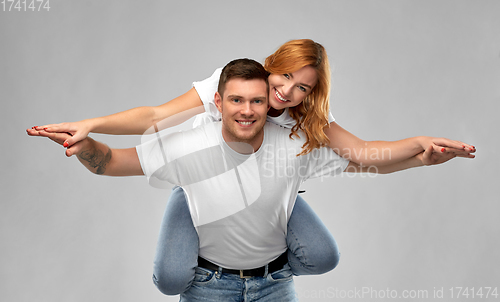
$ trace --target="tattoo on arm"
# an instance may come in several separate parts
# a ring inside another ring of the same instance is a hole
[[[97,169],[95,173],[98,174],[104,174],[106,167],[110,160],[112,155],[111,149],[109,147],[106,155],[100,150],[96,148],[92,148],[94,149],[87,150],[78,155],[81,159],[88,162],[90,167],[97,168]]]

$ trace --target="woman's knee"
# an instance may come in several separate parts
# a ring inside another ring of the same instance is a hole
[[[161,270],[163,271],[158,271],[153,274],[153,281],[159,291],[166,295],[177,295],[182,293],[186,291],[191,286],[193,275],[178,273],[180,272],[172,273],[168,272],[170,271]]]

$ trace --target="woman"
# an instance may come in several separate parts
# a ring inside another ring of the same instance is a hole
[[[455,152],[460,155],[465,156],[474,151],[473,147],[456,141],[426,137],[417,137],[395,142],[365,142],[341,128],[329,113],[330,71],[325,48],[312,40],[303,39],[290,41],[281,46],[277,51],[266,59],[264,66],[269,73],[269,100],[271,107],[268,113],[269,121],[291,129],[291,136],[298,135],[299,129],[305,133],[306,139],[301,155],[323,146],[330,146],[340,155],[360,165],[369,165],[380,166],[395,163],[414,156],[428,149]],[[214,105],[213,98],[217,87],[220,70],[216,71],[211,77],[201,82],[195,82],[194,87],[185,94],[169,102],[157,107],[140,107],[112,115],[73,123],[54,124],[36,127],[36,130],[45,129],[49,132],[70,132],[73,136],[64,143],[68,157],[73,155],[71,146],[87,136],[89,132],[113,134],[142,134],[149,128],[163,119],[196,107],[192,114],[205,112],[205,120],[218,120],[220,116]],[[174,188],[167,205],[160,235],[155,262],[154,280],[160,290],[167,294],[177,294],[187,289],[193,279],[197,256],[198,244],[197,234],[192,224],[182,188]],[[288,224],[287,238],[289,263],[294,274],[320,274],[332,269],[338,264],[339,254],[335,240],[302,198],[298,197]],[[379,156],[388,150],[389,156]]]

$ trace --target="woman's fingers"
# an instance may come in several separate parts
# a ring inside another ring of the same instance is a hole
[[[34,128],[37,130],[44,130],[50,132],[70,132],[70,129],[68,129],[68,123],[61,123],[57,124],[49,124],[41,126],[35,126]]]
[[[43,130],[35,130],[33,127],[32,129],[28,129],[26,130],[28,135],[33,136],[37,136],[44,137],[48,138],[57,143],[64,146],[65,142],[72,138],[72,137],[69,133],[49,132],[42,129]],[[66,156],[70,157],[71,156],[79,153],[81,149],[81,144],[76,143],[66,149],[65,152]]]
[[[70,137],[72,137],[67,133],[53,133],[42,130],[38,132],[40,136],[46,137],[61,145],[63,145],[64,141]]]
[[[77,131],[63,143],[63,146],[66,147],[70,147],[87,137],[88,133],[82,133],[81,131]]]
[[[475,152],[475,149],[473,150],[467,148],[463,149],[459,149],[441,146],[434,146],[435,150],[437,150],[442,153],[452,153],[456,155],[456,156],[460,156],[462,157],[474,152]]]
[[[427,165],[431,164],[433,151],[434,149],[433,145],[429,145],[431,146],[427,147],[423,153],[423,162],[426,166]]]
[[[474,152],[476,151],[475,146],[464,143],[464,142],[452,140],[444,138],[437,138],[433,140],[434,144],[445,147],[460,150],[466,150],[469,152]]]
[[[39,131],[38,131],[33,128],[29,129],[26,129],[27,134],[30,136],[40,136]]]
[[[66,156],[69,157],[71,156],[79,153],[81,149],[81,144],[76,144],[66,149]]]

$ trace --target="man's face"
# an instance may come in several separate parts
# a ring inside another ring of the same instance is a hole
[[[223,94],[222,99],[218,92],[215,96],[215,103],[222,115],[222,134],[226,142],[244,142],[250,144],[256,151],[260,146],[263,139],[263,128],[266,121],[268,108],[267,94],[267,86],[265,80],[257,79],[247,80],[239,78],[235,78],[227,81]]]

